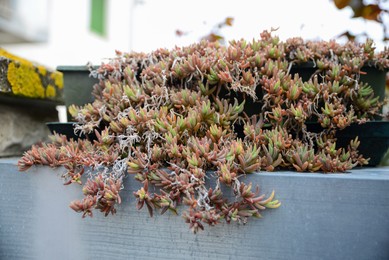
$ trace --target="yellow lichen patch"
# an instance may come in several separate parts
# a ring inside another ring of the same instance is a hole
[[[7,87],[7,92],[12,92],[13,95],[34,98],[48,98],[54,100],[60,101],[63,95],[61,89],[63,89],[63,73],[58,71],[53,71],[42,65],[25,59],[12,54],[0,48],[0,58],[7,61],[3,62],[5,70],[3,70],[6,74],[7,81],[4,82]]]
[[[41,74],[42,76],[46,76],[47,72],[46,68],[44,66],[40,65],[38,66],[37,67],[40,75]]]
[[[34,67],[22,64],[17,65],[13,62],[11,62],[8,67],[7,77],[10,84],[13,92],[15,95],[19,95],[34,98],[45,98],[45,90],[38,74],[35,70]]]
[[[49,84],[46,89],[46,96],[47,98],[51,98],[56,96],[56,89],[54,88],[55,87]]]
[[[3,49],[0,48],[0,58],[1,56],[7,58],[11,60],[17,61],[21,64],[25,64],[28,65],[33,66],[33,63],[27,60],[12,54],[8,52]]]
[[[60,89],[64,88],[63,87],[63,73],[61,72],[56,71],[54,72],[49,76],[54,80],[55,87],[56,86]]]

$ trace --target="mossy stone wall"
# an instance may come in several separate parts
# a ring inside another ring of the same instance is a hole
[[[46,67],[14,55],[0,48],[0,120],[3,126],[0,129],[0,157],[16,156],[20,156],[34,144],[48,140],[47,138],[50,133],[46,124],[47,122],[58,121],[58,112],[55,107],[64,103],[63,98],[63,73]]]
[[[60,72],[55,70],[51,70],[46,67],[17,56],[10,53],[0,48],[0,94],[4,95],[38,99],[46,99],[63,103],[63,74]]]

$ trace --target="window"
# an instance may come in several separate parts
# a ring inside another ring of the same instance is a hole
[[[90,30],[96,33],[101,36],[105,36],[106,34],[106,0],[91,0],[91,7],[90,26]]]

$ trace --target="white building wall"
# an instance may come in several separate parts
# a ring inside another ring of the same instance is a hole
[[[0,0],[0,28],[13,34],[18,37],[22,38],[27,41],[46,41],[48,34],[47,28],[48,18],[48,0]]]
[[[45,15],[36,10],[42,7],[30,3],[47,2],[48,22],[48,41],[44,43],[9,45],[0,46],[16,54],[54,68],[59,65],[83,65],[90,61],[97,66],[105,59],[115,55],[115,50],[126,51],[134,50],[147,52],[160,48],[172,48],[176,46],[187,45],[197,41],[211,30],[213,26],[229,16],[234,17],[234,23],[232,27],[225,28],[222,33],[228,40],[244,38],[248,40],[259,37],[260,32],[274,28],[280,28],[275,34],[279,35],[281,39],[300,36],[306,39],[327,40],[332,39],[346,30],[350,30],[354,32],[367,32],[377,42],[377,49],[383,49],[385,45],[382,41],[382,29],[378,23],[356,19],[350,19],[352,13],[350,9],[346,8],[340,11],[328,0],[297,0],[293,1],[283,0],[266,1],[250,0],[195,0],[107,0],[107,34],[104,38],[89,31],[90,9],[90,0],[10,0],[20,2],[29,2],[29,7],[24,8],[23,15],[30,15],[39,20]],[[178,29],[189,32],[187,36],[177,37],[174,32]],[[31,12],[24,12],[30,8]],[[29,30],[27,26],[23,30]]]
[[[131,27],[131,10],[133,0],[107,0],[106,21],[107,33],[104,37],[91,32],[89,23],[91,9],[89,0],[50,0],[48,3],[48,40],[44,43],[35,43],[11,44],[0,46],[10,52],[50,67],[54,69],[57,65],[83,65],[89,62],[98,65],[105,59],[115,55],[115,50],[129,51],[131,47],[130,33]],[[34,8],[32,6],[32,14]]]

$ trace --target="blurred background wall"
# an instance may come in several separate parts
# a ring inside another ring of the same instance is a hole
[[[195,1],[183,0],[0,0],[0,46],[8,51],[53,68],[59,65],[83,65],[89,62],[98,65],[105,59],[115,55],[115,50],[126,51],[149,51],[162,47],[171,48],[192,43],[199,40],[203,36],[215,29],[215,26],[227,17],[233,17],[234,21],[232,26],[221,29],[220,33],[228,40],[244,38],[248,40],[259,37],[259,33],[266,29],[279,28],[276,34],[283,39],[290,37],[300,36],[306,39],[329,40],[348,30],[353,32],[366,32],[377,42],[377,49],[382,49],[386,44],[382,41],[383,35],[380,23],[363,19],[351,19],[353,12],[350,7],[338,10],[332,0],[277,0],[269,1],[259,0],[255,1],[245,0],[236,1],[228,0],[199,0]]]

